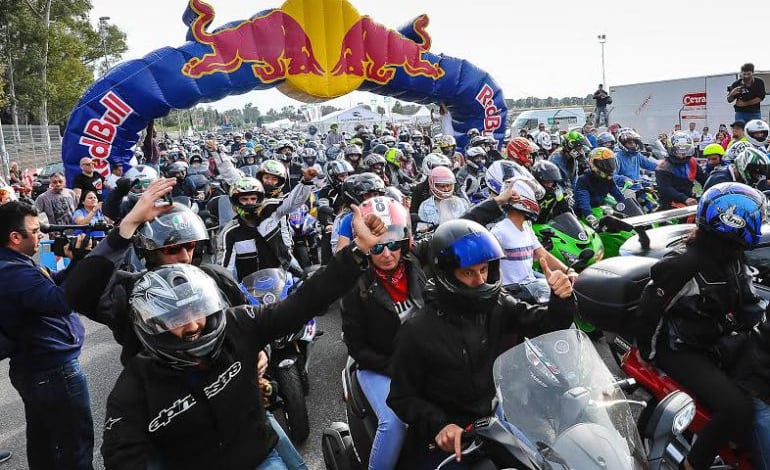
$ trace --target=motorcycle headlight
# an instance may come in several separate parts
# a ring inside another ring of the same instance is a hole
[[[693,420],[695,416],[696,412],[696,407],[694,402],[691,402],[683,409],[676,414],[673,421],[672,428],[672,433],[675,435],[680,435],[683,431],[687,429]]]

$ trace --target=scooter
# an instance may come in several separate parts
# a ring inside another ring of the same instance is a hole
[[[637,348],[633,344],[634,333],[630,325],[638,306],[643,290],[650,278],[650,268],[658,259],[638,256],[628,256],[605,260],[587,269],[579,276],[574,288],[581,316],[605,331],[613,357],[626,375],[632,379],[652,396],[648,404],[664,404],[669,394],[682,388],[679,384],[659,369],[642,361]],[[709,420],[709,412],[701,405],[689,412],[688,424],[674,423],[683,431],[688,431],[667,442],[663,450],[664,460],[679,463],[688,453],[693,440]],[[750,450],[733,447],[723,450],[719,455],[725,466],[712,468],[730,468],[751,469]],[[648,426],[656,414],[643,411],[640,417],[640,426]],[[770,289],[755,286],[758,296],[770,300]]]
[[[317,332],[315,319],[311,320],[296,332],[273,341],[269,365],[266,375],[268,379],[274,379],[277,384],[279,400],[272,402],[269,409],[282,416],[287,427],[287,433],[294,443],[303,443],[309,435],[309,420],[306,401],[306,396],[309,392],[309,383],[308,366],[313,342]],[[300,285],[290,274],[279,268],[271,268],[257,271],[244,278],[240,285],[241,290],[252,305],[270,304],[286,298]]]
[[[684,392],[675,392],[658,405],[643,436],[639,436],[630,406],[645,403],[627,399],[622,390],[633,385],[632,381],[615,379],[584,332],[573,329],[549,333],[523,342],[499,356],[492,367],[496,393],[493,405],[493,413],[476,421],[464,429],[462,461],[474,469],[510,468],[539,470],[552,469],[673,469],[677,467],[663,460],[662,449],[665,442],[675,437],[689,422],[694,404]],[[326,469],[335,470],[366,468],[371,441],[377,426],[377,419],[368,407],[357,385],[355,370],[350,360],[343,375],[350,429],[343,423],[333,423],[322,435],[322,447]],[[455,460],[452,454],[436,468],[440,469]]]

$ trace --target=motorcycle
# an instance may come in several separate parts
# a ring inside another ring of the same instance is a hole
[[[658,405],[643,436],[639,435],[629,404],[644,404],[626,398],[622,389],[634,385],[631,381],[615,379],[584,332],[573,329],[552,332],[523,342],[499,356],[492,367],[496,392],[493,415],[476,420],[464,430],[463,462],[475,469],[517,468],[522,469],[611,469],[678,468],[663,460],[663,444],[676,437],[689,422],[694,404],[684,392],[675,392]],[[350,428],[344,423],[334,423],[323,432],[322,447],[326,469],[335,470],[366,468],[372,439],[377,426],[377,419],[371,411],[358,385],[354,363],[350,359],[343,375],[343,384]],[[456,458],[452,454],[436,468],[442,469]]]
[[[643,176],[640,180],[635,181],[629,180],[620,189],[625,198],[636,201],[643,211],[643,213],[652,213],[657,211],[659,207],[659,200],[654,180],[651,178]]]
[[[633,344],[634,333],[630,325],[638,308],[643,289],[649,283],[651,266],[659,260],[653,258],[634,256],[628,256],[605,260],[587,269],[579,276],[574,288],[581,317],[607,332],[608,343],[613,357],[625,374],[651,395],[647,409],[641,413],[639,423],[640,427],[650,426],[650,420],[655,419],[655,413],[648,413],[649,405],[662,404],[667,401],[669,394],[682,388],[679,384],[662,371],[642,360],[637,348]],[[681,461],[688,453],[693,441],[709,420],[709,412],[701,405],[691,410],[687,426],[680,422],[678,427],[688,431],[667,442],[663,450],[664,460],[671,462]],[[727,466],[711,468],[730,468],[751,469],[750,451],[735,446],[720,451],[721,465]],[[770,290],[755,285],[758,296],[770,300]]]
[[[292,231],[292,235],[294,244],[294,255],[302,268],[306,268],[312,265],[320,263],[318,253],[319,244],[318,225],[318,220],[311,214],[307,204],[303,204],[302,206],[292,211],[288,217],[289,225]]]
[[[604,248],[601,240],[594,230],[579,221],[573,212],[566,212],[556,216],[546,224],[534,224],[532,228],[543,247],[566,265],[570,265],[578,261],[581,253],[587,249],[593,250],[594,255],[585,265],[592,264],[604,258]]]
[[[309,434],[309,421],[306,398],[309,392],[309,383],[308,366],[313,342],[317,332],[316,321],[312,319],[296,332],[274,341],[271,345],[271,353],[266,378],[275,380],[277,384],[277,400],[272,400],[268,409],[283,417],[289,437],[297,444],[304,442]],[[241,290],[252,305],[272,304],[289,296],[299,285],[290,274],[277,267],[258,271],[245,277],[240,285]]]

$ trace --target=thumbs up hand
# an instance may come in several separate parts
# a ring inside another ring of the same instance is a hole
[[[572,288],[572,284],[568,276],[563,271],[552,271],[548,265],[546,257],[542,257],[539,261],[542,271],[553,293],[561,298],[567,298],[571,296],[573,291]]]

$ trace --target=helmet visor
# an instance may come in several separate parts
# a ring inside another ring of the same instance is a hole
[[[243,279],[242,283],[249,294],[262,305],[272,304],[285,297],[284,292],[287,288],[287,274],[281,269],[275,267],[270,269],[263,269],[251,274]]]
[[[462,268],[501,259],[504,255],[503,249],[495,237],[489,231],[470,233],[457,240],[450,246],[441,251],[440,257],[456,268]]]

